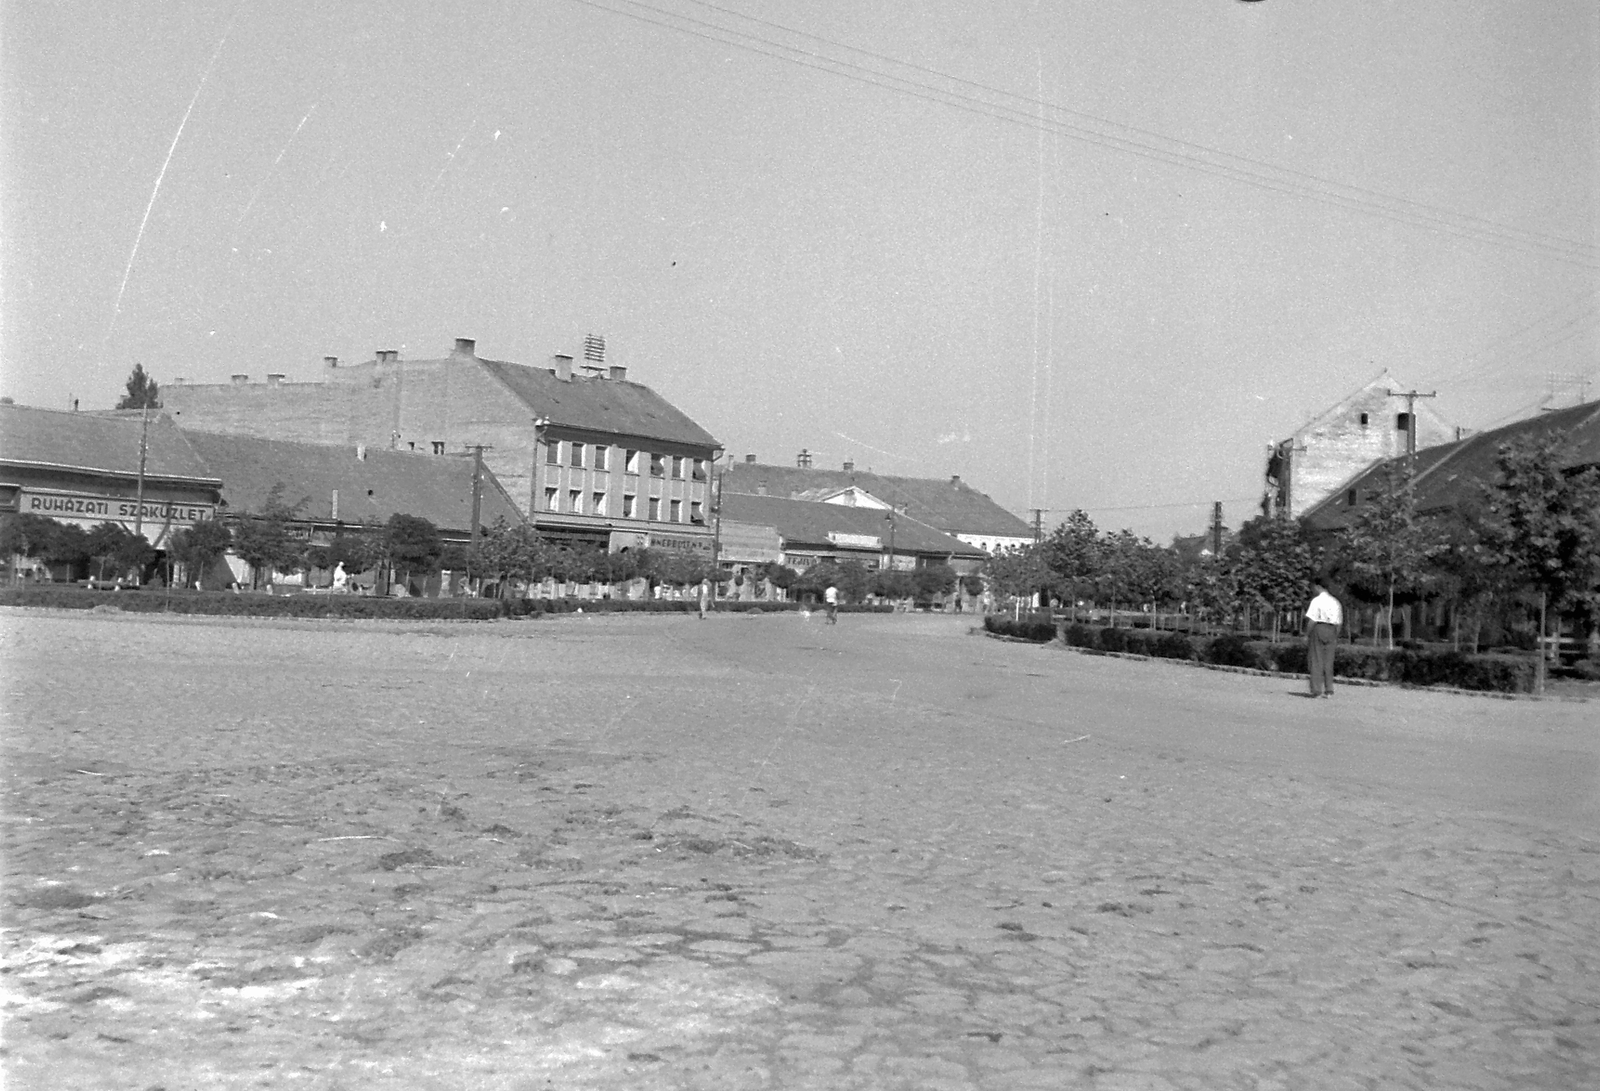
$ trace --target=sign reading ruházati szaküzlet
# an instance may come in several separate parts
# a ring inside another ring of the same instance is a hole
[[[28,489],[23,489],[20,496],[19,511],[64,521],[79,522],[94,525],[105,522],[124,524],[131,528],[137,522],[142,522],[147,529],[156,530],[169,525],[190,525],[215,518],[214,505],[195,504],[147,499],[144,503],[141,518],[139,502],[133,498]]]

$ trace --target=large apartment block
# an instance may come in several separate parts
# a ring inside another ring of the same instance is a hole
[[[471,339],[457,339],[446,358],[407,361],[394,351],[377,351],[371,360],[350,364],[328,356],[316,381],[291,382],[278,373],[257,382],[238,374],[228,384],[193,384],[177,379],[162,388],[164,408],[184,429],[347,446],[365,446],[459,456],[481,448],[483,460],[528,519],[550,538],[617,549],[638,546],[710,553],[711,467],[722,451],[715,438],[644,384],[628,381],[625,368],[605,364],[603,340],[590,337],[582,362],[558,354],[544,367],[480,358]]]

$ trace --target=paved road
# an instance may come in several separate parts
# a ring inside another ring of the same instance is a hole
[[[0,620],[4,660],[6,1073],[10,1087],[687,1088],[1580,1088],[1600,1084],[1600,718],[1595,707],[1353,688],[1316,703],[1283,681],[1097,658],[972,636],[960,617],[859,617],[577,618],[480,626],[251,623],[5,614]]]

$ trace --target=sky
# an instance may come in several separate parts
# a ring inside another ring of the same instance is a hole
[[[1600,392],[1600,12],[1592,0],[1467,5],[1458,0],[818,1],[554,0],[361,3],[0,1],[0,393],[26,405],[110,408],[136,362],[160,381],[218,382],[235,373],[313,379],[324,355],[362,361],[380,348],[432,359],[471,336],[481,356],[539,365],[602,334],[609,358],[702,423],[733,456],[789,465],[805,449],[819,465],[963,480],[1048,529],[1080,506],[1104,529],[1127,527],[1158,540],[1205,529],[1215,500],[1232,527],[1256,513],[1267,446],[1386,369],[1455,424],[1483,428]]]

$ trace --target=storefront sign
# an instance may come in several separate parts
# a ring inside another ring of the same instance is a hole
[[[106,522],[120,524],[131,530],[139,522],[146,537],[155,542],[165,527],[209,521],[215,517],[215,505],[153,500],[145,500],[141,511],[139,502],[133,498],[29,489],[24,488],[19,495],[19,511],[63,521],[93,526]]]
[[[829,541],[838,546],[882,550],[883,542],[880,536],[834,531],[828,531],[827,536]]]
[[[699,553],[709,555],[711,551],[711,539],[709,535],[694,536],[669,534],[653,531],[649,532],[649,547],[670,552],[687,553]]]

